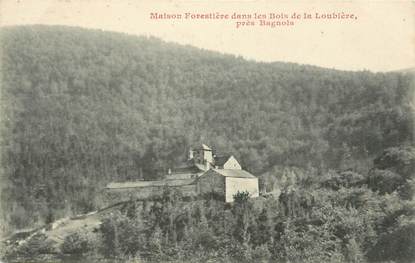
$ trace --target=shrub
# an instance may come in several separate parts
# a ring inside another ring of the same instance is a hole
[[[64,241],[61,246],[61,251],[66,254],[82,254],[86,253],[92,249],[92,245],[87,235],[79,232],[75,232],[75,233],[69,235],[65,237]]]
[[[14,252],[16,255],[26,257],[32,257],[32,258],[38,255],[45,254],[50,254],[54,252],[55,251],[54,246],[54,242],[48,239],[46,235],[42,233],[37,233],[19,246]]]
[[[251,256],[253,261],[258,262],[269,262],[270,258],[271,258],[271,254],[266,244],[260,246],[258,246],[252,251],[252,255]]]
[[[369,251],[368,256],[370,262],[377,262],[387,260],[391,260],[404,263],[414,262],[415,254],[415,223],[411,222],[400,227],[391,233],[384,234],[379,240],[375,246]]]

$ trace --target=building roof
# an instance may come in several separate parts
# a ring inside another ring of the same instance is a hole
[[[206,165],[195,163],[195,165],[201,172],[202,170],[202,172],[207,170],[206,167]]]
[[[209,151],[213,150],[208,146],[206,144],[202,144],[202,149],[205,150],[211,150]]]
[[[244,178],[256,178],[255,176],[244,170],[226,169],[212,169],[212,170],[221,175],[225,177],[229,177]]]
[[[149,181],[143,181],[121,182],[115,182],[109,183],[106,187],[106,189],[114,189],[135,188],[155,187],[170,186],[178,186],[189,185],[195,183],[195,179],[176,179],[175,180],[171,180]]]
[[[186,179],[196,178],[198,174],[190,173],[174,173],[165,176],[164,180],[174,180],[181,179],[179,180]]]
[[[195,145],[192,147],[191,148],[192,151],[202,150],[207,151],[212,151],[212,150],[209,146],[205,144],[200,144],[202,145]]]
[[[214,157],[215,165],[219,166],[223,166],[229,159],[232,156],[230,155],[224,155],[222,156],[216,156]]]
[[[172,170],[172,174],[190,173],[197,173],[201,172],[205,170],[203,165],[196,164],[192,164],[190,165],[174,168]]]

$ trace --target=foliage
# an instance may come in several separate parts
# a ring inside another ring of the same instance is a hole
[[[269,194],[252,200],[248,193],[238,193],[232,204],[225,204],[215,195],[206,196],[206,200],[186,202],[178,192],[166,187],[160,200],[145,203],[131,202],[118,211],[105,215],[99,231],[99,239],[93,241],[99,255],[110,258],[187,262],[358,262],[388,260],[398,262],[410,262],[413,257],[414,215],[413,195],[415,190],[414,111],[413,107],[414,77],[408,73],[347,72],[289,63],[259,63],[232,56],[164,42],[153,38],[137,37],[114,33],[57,26],[22,26],[1,28],[1,76],[2,90],[0,144],[2,150],[1,221],[11,228],[21,228],[49,223],[56,219],[97,209],[101,204],[99,192],[108,182],[143,179],[158,179],[164,176],[169,168],[182,163],[190,146],[202,142],[212,145],[216,152],[232,152],[246,169],[260,177],[261,191]],[[53,252],[52,245],[44,235],[31,238],[11,252],[20,255],[34,255]],[[61,249],[69,253],[85,253],[90,249],[87,238],[82,232],[66,237]]]
[[[75,232],[75,233],[69,235],[65,237],[64,241],[61,246],[61,249],[62,253],[69,254],[74,254],[81,255],[86,253],[92,250],[94,245],[92,242],[92,240],[88,237],[88,233],[79,232]]]
[[[116,229],[121,233],[121,226],[129,230],[124,232],[122,239],[118,239],[118,247],[125,247],[128,240],[134,240],[135,247],[140,247],[135,255],[140,258],[157,261],[234,262],[359,262],[386,260],[406,262],[413,257],[410,247],[414,244],[412,238],[412,227],[415,210],[412,202],[403,200],[396,194],[374,192],[361,181],[363,176],[349,172],[325,175],[321,178],[329,178],[330,184],[323,183],[306,187],[300,180],[283,190],[279,198],[270,196],[265,200],[250,198],[247,192],[239,192],[234,197],[234,201],[230,206],[214,199],[187,202],[179,198],[165,198],[150,205],[137,203],[134,205],[137,217],[127,220],[128,210],[123,214],[112,214],[111,220],[118,223]],[[172,192],[166,189],[165,196],[175,196]],[[120,256],[127,256],[126,250],[121,250]],[[136,233],[146,233],[138,239]],[[147,222],[140,225],[136,222]],[[126,222],[129,227],[120,222]]]
[[[322,179],[324,187],[331,188],[334,190],[338,190],[342,187],[348,187],[346,188],[362,185],[364,184],[366,179],[363,175],[350,171],[343,171],[345,172],[338,173],[334,172],[328,173],[329,178],[325,179],[327,178]]]
[[[37,233],[21,243],[16,247],[10,247],[8,251],[6,251],[6,257],[13,258],[17,258],[21,257],[26,258],[31,258],[33,259],[40,255],[54,253],[55,251],[54,247],[54,243],[52,240],[48,239],[46,235],[41,233]]]
[[[22,26],[1,28],[2,91],[1,119],[2,181],[3,220],[12,227],[20,228],[95,209],[100,205],[99,192],[108,182],[138,179],[156,179],[162,177],[168,169],[182,162],[190,145],[202,142],[213,145],[215,150],[231,152],[240,160],[245,168],[257,175],[268,174],[265,185],[269,187],[290,176],[286,170],[324,175],[328,169],[353,170],[360,174],[366,174],[371,159],[390,147],[410,145],[413,138],[413,115],[411,95],[414,91],[411,74],[396,73],[347,72],[289,63],[259,63],[232,56],[164,42],[154,38],[138,37],[115,33],[59,26]],[[400,153],[398,148],[391,148],[378,162],[394,164],[397,157],[405,164],[414,151]],[[393,172],[406,176],[413,164],[405,170],[400,168]],[[386,164],[375,167],[382,170],[389,169]],[[274,167],[279,167],[279,172],[274,172]]]
[[[397,191],[403,199],[410,200],[414,193],[413,181],[415,178],[415,147],[405,146],[407,147],[392,147],[384,150],[383,153],[374,160],[374,165],[375,169],[372,170],[369,176],[369,185],[372,189],[381,193],[390,193]]]
[[[116,258],[122,256],[135,256],[138,252],[138,251],[143,249],[145,245],[143,231],[141,223],[135,218],[130,218],[126,215],[118,212],[105,218],[102,223],[100,229],[102,236],[101,253],[108,258]]]
[[[373,247],[369,253],[369,259],[373,262],[383,261],[388,260],[392,260],[396,262],[408,263],[413,261],[415,257],[415,253],[414,249],[415,243],[415,224],[413,221],[409,223],[401,226],[391,233],[384,233],[379,240],[377,244]]]

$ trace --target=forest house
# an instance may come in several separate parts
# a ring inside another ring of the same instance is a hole
[[[111,204],[131,200],[155,200],[161,197],[164,188],[167,187],[179,190],[183,196],[192,198],[201,197],[206,194],[213,193],[222,198],[226,202],[232,202],[234,195],[238,192],[248,191],[251,197],[258,197],[259,193],[258,178],[243,169],[234,156],[230,155],[225,155],[219,156],[214,154],[212,150],[209,146],[204,144],[191,150],[190,150],[187,162],[183,165],[169,170],[167,174],[163,180],[155,181],[135,181],[118,183],[114,182],[107,185],[105,189],[105,199]]]

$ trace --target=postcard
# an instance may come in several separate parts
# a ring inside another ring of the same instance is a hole
[[[415,209],[413,196],[415,191],[415,7],[414,1],[371,1],[159,0],[2,0],[0,4],[0,258],[2,262],[321,262],[411,262],[415,260]]]

